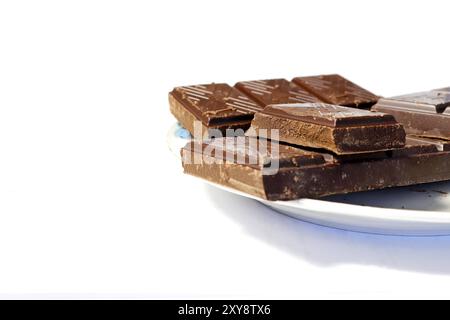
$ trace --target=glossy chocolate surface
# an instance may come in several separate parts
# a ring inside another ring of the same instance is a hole
[[[445,139],[450,140],[450,87],[440,89],[388,98],[380,99],[378,103],[371,110],[388,113],[394,116],[398,122],[402,123],[409,134],[425,137]]]
[[[313,94],[318,97],[323,101],[330,104],[339,105],[356,108],[368,109],[378,101],[379,97],[339,75],[335,74],[325,75],[305,77],[297,77],[293,79],[293,82],[302,87]]]
[[[188,109],[200,120],[207,125],[213,125],[240,119],[251,119],[255,111],[261,110],[261,107],[240,92],[234,88],[226,84],[221,83],[219,84],[211,84],[179,87],[175,88],[171,93],[174,97]]]
[[[311,102],[319,102],[323,101],[304,89],[284,79],[272,79],[270,80],[246,81],[238,82],[235,86],[249,97],[263,107],[273,104],[304,103]]]

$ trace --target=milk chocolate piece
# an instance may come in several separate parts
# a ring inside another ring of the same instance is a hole
[[[277,129],[279,133],[279,140],[291,144],[316,148],[323,148],[339,154],[348,154],[370,152],[399,148],[405,146],[405,133],[401,125],[396,122],[393,116],[386,114],[320,103],[271,105],[255,115],[250,129],[247,134],[251,135],[256,133],[258,136],[270,138],[270,129]]]
[[[438,151],[435,145],[430,145],[426,142],[413,142],[398,150],[394,153],[386,152],[384,158],[356,161],[335,161],[333,154],[320,154],[299,148],[288,147],[279,144],[280,151],[275,158],[285,160],[280,162],[279,169],[266,172],[266,164],[274,160],[273,149],[269,152],[256,150],[246,146],[251,140],[245,140],[244,146],[240,137],[227,142],[222,138],[209,142],[190,142],[182,150],[183,167],[186,173],[269,200],[292,200],[300,198],[317,198],[329,195],[372,190],[440,181],[450,180],[450,152]],[[245,159],[260,159],[254,164],[237,161],[239,155],[246,154]],[[200,157],[200,161],[194,164],[191,160],[196,153]],[[204,153],[211,148],[219,148],[218,152]],[[233,156],[222,158],[224,150]]]
[[[435,90],[390,98],[380,99],[373,109],[374,110],[391,114],[395,117],[398,122],[403,124],[407,133],[425,137],[446,139],[450,141],[450,88],[444,88]]]
[[[234,86],[263,107],[273,104],[303,103],[314,102],[323,102],[320,99],[304,89],[284,79],[273,79],[269,80],[247,81],[239,82]]]
[[[318,97],[324,102],[331,104],[364,109],[368,109],[378,101],[379,97],[337,74],[330,75],[325,75],[305,77],[298,77],[293,79],[293,82],[302,87],[313,94]]]
[[[180,123],[192,134],[194,134],[194,121],[200,121],[203,130],[217,129],[224,133],[228,129],[240,129],[247,130],[255,112],[261,110],[261,107],[236,89],[226,84],[212,84],[178,87],[169,93],[170,110]]]

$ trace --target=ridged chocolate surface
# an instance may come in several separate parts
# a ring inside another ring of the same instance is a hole
[[[293,82],[320,98],[324,102],[332,104],[358,108],[369,108],[378,101],[379,97],[341,76],[336,74],[326,75],[304,77],[297,77],[293,79]]]
[[[272,79],[268,80],[247,81],[239,82],[234,86],[243,92],[260,105],[264,107],[268,105],[275,104],[301,103],[314,102],[322,102],[319,98],[302,88],[284,79]]]
[[[268,105],[279,104],[311,103],[324,102],[335,104],[349,104],[350,106],[367,107],[370,99],[376,97],[342,77],[335,75],[327,76],[296,78],[299,84],[283,79],[275,79],[238,82],[234,88],[224,83],[217,83],[176,87],[169,95],[170,110],[180,123],[193,134],[195,121],[202,121],[202,131],[207,130],[209,134],[216,135],[209,129],[217,129],[224,133],[229,129],[248,129],[255,113],[260,111]]]
[[[206,125],[210,126],[224,123],[228,121],[233,121],[247,119],[252,119],[254,113],[261,110],[261,107],[236,89],[223,82],[218,84],[211,84],[177,87],[171,93],[174,98]]]

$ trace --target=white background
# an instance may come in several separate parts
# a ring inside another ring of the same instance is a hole
[[[450,85],[448,1],[197,1],[17,1],[0,1],[0,293],[1,297],[85,298],[450,298],[450,237],[428,238],[382,237],[345,232],[307,224],[275,213],[255,202],[212,189],[201,182],[180,174],[180,163],[167,151],[165,132],[174,121],[168,110],[167,93],[177,85],[287,77],[331,73],[339,73],[378,94],[388,96],[441,87]]]

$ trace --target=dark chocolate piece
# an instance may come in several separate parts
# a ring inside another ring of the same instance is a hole
[[[317,148],[323,148],[339,154],[348,154],[379,151],[403,147],[405,143],[405,133],[401,125],[396,122],[393,116],[386,114],[320,103],[273,105],[266,107],[263,111],[256,113],[248,134],[271,138],[270,129],[277,129],[280,141],[296,145]]]
[[[253,100],[263,107],[273,104],[304,103],[313,102],[323,102],[318,98],[304,89],[284,79],[272,79],[270,80],[248,81],[239,82],[234,86],[240,90]]]
[[[299,148],[290,147],[274,144],[272,148],[280,147],[279,152],[261,150],[256,150],[246,146],[251,140],[242,140],[242,138],[230,138],[235,140],[216,139],[212,142],[191,142],[182,149],[183,166],[186,173],[269,200],[290,200],[307,197],[312,198],[317,198],[329,195],[372,190],[440,181],[450,180],[450,152],[438,151],[434,145],[429,146],[426,141],[422,142],[407,140],[410,144],[394,153],[386,152],[384,158],[356,161],[336,161],[333,155],[327,154],[320,154]],[[273,162],[274,157],[278,159],[282,158],[278,169],[269,171],[266,167],[268,157]],[[256,165],[238,161],[239,157],[246,159],[260,159]],[[191,162],[195,155],[200,156],[197,163]],[[232,155],[224,160],[223,155],[224,151]],[[212,152],[216,147],[219,152]]]
[[[412,136],[408,136],[407,140],[407,144],[422,144],[422,145],[426,144],[430,146],[434,146],[437,150],[442,151],[450,151],[450,141],[446,140],[436,139],[432,138],[428,138]]]
[[[224,133],[226,129],[240,129],[247,130],[255,112],[261,110],[261,107],[236,89],[226,84],[208,84],[202,85],[179,87],[175,88],[169,95],[170,108],[172,113],[183,126],[194,135],[194,121],[200,121],[203,130],[218,129]]]
[[[403,124],[407,133],[425,137],[436,138],[440,138],[450,140],[450,88],[443,88],[435,90],[389,98],[379,100],[377,104],[373,107],[373,110],[392,114],[398,122]]]
[[[198,141],[192,141],[186,145],[184,149],[196,153],[200,153],[205,157],[221,158],[225,161],[241,161],[241,164],[248,165],[257,168],[268,168],[276,160],[280,167],[298,167],[308,165],[323,164],[325,161],[322,154],[315,152],[301,149],[280,143],[276,141],[272,141],[264,139],[258,139],[254,137],[225,137],[223,138],[217,138],[200,142]]]
[[[303,192],[306,196],[317,197],[323,193],[316,188],[321,188],[315,180],[316,176],[320,177],[321,173],[329,168],[337,165],[333,161],[327,162],[321,154],[264,140],[246,137],[239,138],[219,138],[207,142],[193,141],[187,144],[181,151],[184,170],[185,173],[189,174],[266,199],[276,200],[281,199],[286,200],[295,198],[295,194],[272,195],[271,186],[266,181],[265,177],[286,170],[299,170],[308,174],[309,185]],[[276,190],[283,182],[288,186],[291,181],[277,181]],[[262,148],[260,142],[265,141]]]
[[[368,109],[378,101],[379,97],[337,74],[330,75],[326,75],[305,77],[297,77],[293,79],[293,82],[302,87],[313,94],[318,97],[324,102],[331,104],[364,109]]]
[[[431,153],[435,153],[439,151],[444,151],[442,147],[437,144],[433,142],[422,140],[416,139],[413,137],[407,136],[405,146],[401,148],[384,151],[369,153],[338,155],[335,154],[327,156],[323,156],[329,161],[331,161],[330,156],[334,161],[343,163],[346,162],[359,162],[373,160],[378,160],[388,158],[394,158],[398,157],[411,156],[420,154]]]
[[[390,156],[392,157],[411,156],[419,154],[432,153],[444,150],[440,149],[436,144],[432,143],[422,140],[418,140],[411,137],[407,135],[405,147],[396,149],[390,151]]]

